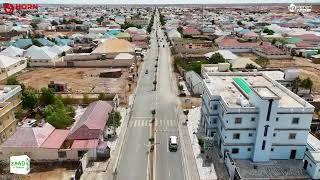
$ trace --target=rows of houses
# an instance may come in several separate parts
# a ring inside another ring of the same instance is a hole
[[[7,161],[11,156],[25,154],[33,161],[43,162],[44,161],[64,161],[68,160],[73,161],[81,159],[86,152],[91,159],[102,158],[106,158],[108,154],[107,153],[110,147],[106,141],[104,141],[104,133],[109,114],[113,108],[108,101],[97,101],[90,104],[89,105],[79,119],[74,123],[70,129],[57,129],[48,123],[44,123],[40,126],[34,127],[17,127],[15,132],[11,130],[12,135],[8,138],[0,145],[1,153],[0,158]]]
[[[205,48],[208,52],[214,50],[212,47],[216,47],[238,53],[250,52],[262,57],[270,59],[288,59],[296,55],[301,56],[304,51],[303,56],[310,58],[318,54],[320,39],[319,31],[317,30],[319,18],[315,12],[308,13],[302,17],[297,14],[286,14],[287,10],[282,7],[275,7],[274,12],[265,14],[265,7],[258,7],[253,12],[251,8],[243,7],[237,9],[212,7],[208,7],[200,9],[190,8],[168,8],[161,13],[165,15],[166,23],[164,27],[173,47],[177,53],[195,54],[197,51],[202,54]],[[181,47],[181,42],[185,46]]]

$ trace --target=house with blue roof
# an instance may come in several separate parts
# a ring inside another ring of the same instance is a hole
[[[112,30],[108,30],[106,34],[116,36],[121,32],[121,30],[115,29],[110,29]]]
[[[27,39],[18,39],[13,45],[19,48],[26,48],[32,45],[33,44],[31,39],[29,38]]]
[[[60,46],[66,46],[64,45],[73,46],[74,45],[74,41],[70,39],[67,39],[55,38],[56,42],[57,45]]]
[[[43,38],[37,38],[36,40],[41,44],[43,45],[41,46],[54,46],[55,44],[55,43],[47,39]]]

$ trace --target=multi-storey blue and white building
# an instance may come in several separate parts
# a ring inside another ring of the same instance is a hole
[[[233,159],[248,159],[257,162],[263,162],[275,159],[303,159],[306,148],[306,144],[310,126],[314,110],[313,106],[280,84],[263,73],[255,72],[206,72],[202,74],[204,77],[204,90],[202,98],[201,119],[201,124],[205,131],[207,136],[212,136],[217,143],[222,155],[228,151]]]

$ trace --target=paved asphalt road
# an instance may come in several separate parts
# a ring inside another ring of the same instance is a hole
[[[156,159],[154,176],[156,180],[181,180],[185,179],[182,164],[182,160],[180,148],[179,147],[177,152],[169,152],[168,147],[168,139],[170,135],[174,135],[178,137],[178,128],[176,118],[175,101],[176,97],[173,89],[174,83],[171,78],[170,63],[170,51],[167,45],[164,41],[160,42],[160,48],[158,48],[155,31],[153,31],[151,35],[151,45],[148,57],[145,60],[140,79],[138,83],[135,101],[133,105],[132,114],[127,131],[127,135],[124,141],[124,145],[119,164],[116,179],[121,180],[142,180],[147,179],[147,172],[148,166],[147,157],[149,133],[149,122],[151,119],[151,110],[156,108],[156,142],[157,144],[155,149]],[[158,81],[157,92],[153,91],[153,85],[155,70],[156,58],[158,54],[159,49],[159,62],[157,83]],[[160,24],[159,20],[159,16],[158,12],[155,18],[154,28],[156,29],[160,39],[164,39],[164,33],[160,28],[156,28]],[[148,74],[144,74],[146,70],[148,70]],[[161,47],[165,43],[165,48]]]
[[[179,137],[178,132],[178,123],[176,111],[176,95],[174,90],[176,85],[175,80],[171,78],[173,75],[171,69],[171,56],[169,47],[165,37],[164,32],[161,28],[157,28],[157,33],[160,40],[159,57],[158,87],[156,95],[157,102],[156,117],[157,122],[156,131],[156,143],[160,143],[156,148],[155,153],[156,151],[155,180],[181,180],[185,179],[183,170],[182,161],[181,149],[179,146],[177,152],[170,152],[168,148],[168,142],[169,136],[175,135],[173,136]],[[157,25],[161,24],[160,23],[159,18],[155,18]]]

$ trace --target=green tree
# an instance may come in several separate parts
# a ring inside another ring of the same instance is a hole
[[[51,25],[53,26],[57,26],[58,25],[58,21],[57,23],[54,19],[52,22],[51,20]]]
[[[225,60],[221,54],[219,53],[214,53],[209,60],[210,63],[213,64],[224,63],[225,61]]]
[[[278,41],[276,39],[272,39],[272,43],[273,45]]]
[[[301,79],[298,77],[294,79],[292,83],[292,91],[295,93],[297,93],[299,89],[299,87],[301,83]]]
[[[41,93],[40,100],[41,104],[45,105],[49,105],[54,103],[56,98],[55,97],[54,91],[52,89],[48,88],[43,88],[41,89]]]
[[[37,29],[38,28],[37,23],[33,22],[30,24],[33,29]]]
[[[240,26],[243,25],[243,24],[240,20],[238,22],[237,20],[237,24]]]
[[[257,69],[257,67],[251,63],[247,64],[246,63],[245,69]]]
[[[99,93],[98,99],[101,100],[107,100],[107,95],[104,93]]]
[[[309,93],[310,95],[313,86],[313,82],[309,77],[307,78],[302,80],[300,84],[300,86],[306,89],[309,89]]]
[[[117,111],[112,111],[109,115],[107,123],[107,126],[111,127],[115,130],[117,128],[121,125],[121,114]]]
[[[7,80],[6,84],[9,85],[20,85],[19,81],[17,80],[16,76],[11,76],[7,78]]]
[[[22,92],[22,98],[21,96],[22,101],[22,105],[24,108],[33,109],[37,107],[39,102],[39,98],[35,90],[30,88],[27,89]]]
[[[61,129],[63,129],[71,125],[73,121],[73,118],[75,114],[74,108],[71,106],[66,106],[66,108],[61,100],[62,99],[57,98],[54,104],[53,104],[46,106],[44,113],[44,114],[46,121],[56,128]]]

